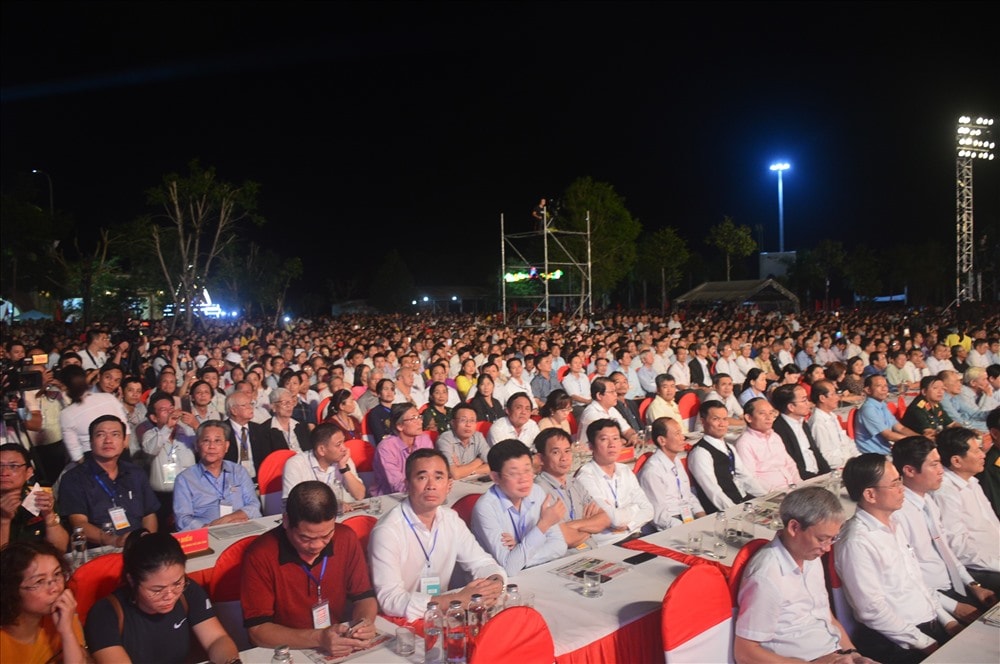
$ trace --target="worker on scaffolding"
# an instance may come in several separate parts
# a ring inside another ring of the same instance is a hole
[[[540,232],[544,230],[548,225],[549,218],[547,211],[547,202],[545,198],[541,198],[537,206],[533,207],[531,214],[535,222],[535,231]]]

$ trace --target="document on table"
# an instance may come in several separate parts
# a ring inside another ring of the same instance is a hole
[[[337,664],[349,660],[373,649],[381,646],[394,638],[388,633],[377,631],[376,636],[363,648],[348,655],[334,657],[321,650],[315,649],[305,651],[310,661],[316,664]]]
[[[209,529],[209,534],[218,539],[230,539],[247,535],[256,534],[264,532],[267,529],[262,525],[253,521],[244,522],[213,527]]]
[[[551,572],[561,577],[569,579],[578,579],[582,572],[587,571],[597,572],[609,578],[613,578],[631,570],[629,566],[618,562],[608,561],[597,558],[584,557],[580,558],[560,567],[551,570]]]
[[[1000,627],[1000,603],[985,612],[981,617],[981,621],[988,625],[996,627]]]

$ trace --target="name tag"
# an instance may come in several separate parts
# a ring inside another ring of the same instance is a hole
[[[328,602],[322,601],[312,607],[311,611],[313,624],[313,629],[323,629],[331,626],[329,607]]]
[[[112,507],[107,511],[116,530],[125,530],[129,528],[130,524],[124,508],[120,507]]]
[[[221,502],[219,506],[220,517],[223,517],[232,514],[234,510],[232,505],[226,502]]]
[[[171,462],[161,464],[162,474],[164,484],[174,484],[178,471],[178,467],[177,463]]]
[[[420,578],[420,592],[435,596],[441,594],[441,585],[439,577],[433,576]]]
[[[681,509],[681,513],[682,520],[685,524],[694,520],[693,514],[690,506],[684,505]]]

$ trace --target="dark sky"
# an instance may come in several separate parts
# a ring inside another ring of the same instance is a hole
[[[390,247],[402,248],[419,284],[462,282],[453,271],[480,271],[500,263],[499,216],[527,231],[530,210],[540,196],[557,197],[573,179],[587,175],[612,184],[647,229],[673,225],[701,252],[707,227],[730,215],[741,225],[764,225],[765,249],[777,250],[777,182],[767,165],[778,158],[793,163],[785,178],[786,249],[807,248],[824,236],[885,246],[913,231],[954,245],[954,123],[961,113],[1000,115],[996,5],[961,3],[480,3],[168,2],[96,3],[6,2],[2,3],[2,171],[4,186],[36,167],[52,175],[56,207],[73,215],[82,229],[122,222],[148,211],[143,192],[196,156],[227,180],[261,182],[260,205],[268,223],[258,237],[280,251],[303,256],[310,279],[364,269]],[[1000,225],[1000,163],[976,165],[976,224]]]

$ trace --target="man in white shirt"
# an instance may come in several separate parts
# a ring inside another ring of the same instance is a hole
[[[707,514],[728,508],[757,496],[763,496],[766,492],[732,446],[724,440],[728,430],[728,414],[724,405],[718,401],[705,401],[700,405],[699,414],[703,421],[704,436],[688,454],[688,469],[696,484],[699,498]]]
[[[744,416],[747,426],[746,430],[736,441],[734,446],[739,456],[757,481],[767,492],[802,482],[794,460],[789,456],[779,435],[772,429],[777,413],[765,398],[754,398],[747,402]]]
[[[813,383],[810,398],[815,408],[806,424],[821,454],[827,461],[831,469],[842,468],[848,459],[861,454],[854,443],[841,425],[835,411],[839,406],[839,396],[833,383],[824,379]]]
[[[940,510],[945,537],[958,558],[974,578],[988,589],[1000,593],[1000,523],[975,476],[985,469],[985,454],[975,431],[962,428],[948,428],[938,433],[936,442],[942,463],[945,467],[944,478],[940,488],[934,494],[934,499]]]
[[[614,419],[617,423],[627,444],[634,445],[638,439],[638,433],[628,423],[624,417],[617,409],[618,397],[614,384],[611,379],[604,377],[596,377],[591,384],[591,402],[584,410],[578,424],[578,441],[582,443],[586,438],[586,429],[591,422],[600,419]]]
[[[802,480],[829,473],[830,467],[805,425],[805,418],[811,413],[811,405],[805,389],[800,385],[783,385],[775,388],[771,396],[771,403],[780,414],[773,424],[774,430],[781,438],[789,455],[795,462]]]
[[[505,385],[506,394],[508,398],[519,391],[527,394],[531,400],[533,408],[537,409],[538,405],[534,397],[529,379],[524,374],[524,370],[523,361],[515,356],[508,359],[506,364],[510,377]]]
[[[461,601],[464,608],[473,594],[480,594],[488,607],[494,604],[504,586],[505,578],[504,570],[480,545],[458,514],[444,505],[451,486],[447,458],[437,450],[419,449],[406,460],[406,478],[407,498],[378,521],[370,537],[368,551],[373,584],[379,605],[386,614],[412,621],[422,617],[428,603],[432,598],[444,605],[453,600]],[[474,579],[461,589],[449,590],[456,565]]]
[[[818,559],[831,548],[838,537],[844,520],[844,511],[839,499],[822,487],[811,486],[798,489],[786,495],[779,509],[784,526],[772,541],[755,554],[744,569],[739,589],[735,630],[734,655],[737,662],[760,662],[789,661],[814,661],[861,664],[872,664],[870,660],[857,652],[849,636],[831,611],[822,563]]]
[[[732,382],[737,383],[741,385],[745,379],[745,374],[740,368],[731,344],[723,343],[719,352],[719,357],[716,361],[714,369],[715,375],[721,373],[729,375]]]
[[[693,386],[691,384],[692,381],[690,368],[688,362],[689,352],[686,346],[678,346],[675,352],[676,361],[668,368],[668,373],[674,377],[677,389],[682,390]]]
[[[657,374],[666,373],[673,360],[673,354],[669,347],[669,338],[664,335],[654,341],[655,349],[653,363],[653,369]]]
[[[942,607],[966,625],[979,615],[979,607],[987,607],[996,601],[994,593],[982,587],[958,560],[943,535],[940,512],[930,494],[940,488],[944,472],[939,455],[933,441],[923,436],[903,438],[894,446],[892,460],[904,483],[905,501],[897,516],[907,540],[916,557],[927,586],[937,591]]]
[[[951,355],[950,350],[944,343],[937,343],[933,348],[931,356],[927,358],[926,362],[930,375],[938,375],[943,371],[955,371],[955,368],[950,359]]]
[[[778,364],[780,368],[784,369],[784,367],[790,364],[794,364],[793,349],[794,351],[794,340],[790,337],[785,337],[781,342],[781,347],[778,353]]]
[[[536,422],[530,418],[534,405],[527,393],[517,392],[507,399],[505,408],[507,415],[497,420],[491,425],[487,435],[487,441],[491,447],[499,441],[513,438],[519,440],[530,448],[539,432],[539,428]]]
[[[283,468],[282,477],[282,500],[285,501],[294,486],[304,481],[313,480],[322,482],[332,489],[339,505],[343,505],[346,512],[351,505],[351,499],[359,501],[365,498],[366,489],[350,456],[350,450],[345,444],[345,433],[333,423],[321,423],[309,433],[310,450],[302,451],[287,460]]]
[[[880,662],[920,662],[959,630],[959,624],[940,604],[937,593],[925,584],[916,558],[908,544],[895,512],[901,509],[905,501],[904,487],[897,470],[885,455],[867,452],[848,461],[843,472],[843,481],[851,499],[857,502],[857,511],[844,527],[841,538],[834,551],[836,569],[858,625],[852,637],[862,653]]]
[[[489,450],[488,460],[494,485],[478,499],[473,509],[471,528],[481,546],[511,575],[523,569],[544,563],[565,555],[567,544],[558,525],[568,511],[565,504],[548,496],[543,488],[534,483],[531,452],[521,441],[514,439],[501,440]]]
[[[654,510],[634,474],[628,466],[616,462],[623,446],[620,427],[615,419],[599,419],[590,423],[586,428],[587,441],[593,453],[593,459],[577,471],[576,478],[587,490],[610,517],[610,526],[593,537],[596,546],[620,539],[641,529],[653,520]]]
[[[744,412],[738,398],[734,393],[734,380],[726,373],[716,373],[713,377],[713,388],[702,400],[714,400],[722,402],[726,406],[729,417],[729,426],[741,426],[745,424],[743,420]],[[700,419],[696,425],[696,430],[700,431],[701,424]]]
[[[691,488],[687,472],[677,455],[686,448],[686,442],[679,423],[673,419],[665,417],[652,422],[652,437],[657,449],[647,460],[638,473],[639,483],[654,509],[653,524],[660,530],[682,524],[705,515],[704,510]]]
[[[543,488],[552,499],[562,501],[566,507],[566,513],[559,525],[569,549],[585,549],[593,547],[592,536],[610,527],[610,518],[579,481],[572,476],[573,455],[571,438],[563,429],[553,427],[542,430],[534,442],[541,460],[541,472],[535,478],[535,483]]]

